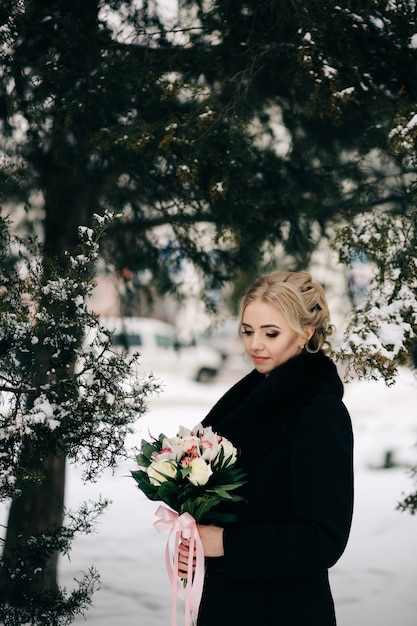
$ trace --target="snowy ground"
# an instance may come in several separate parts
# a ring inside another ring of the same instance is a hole
[[[407,464],[417,462],[417,382],[409,371],[402,371],[395,387],[388,389],[381,382],[352,383],[346,387],[345,401],[352,415],[356,442],[356,501],[354,521],[350,541],[343,557],[331,571],[331,582],[340,626],[415,626],[417,618],[417,518],[396,510],[397,503],[413,486],[406,469]],[[94,564],[100,572],[103,588],[94,596],[94,607],[75,623],[96,626],[167,626],[170,622],[170,589],[163,563],[166,537],[157,533],[152,527],[156,505],[146,500],[129,476],[131,465],[125,464],[113,475],[107,474],[95,485],[82,486],[79,471],[70,467],[67,492],[67,505],[75,507],[80,501],[97,498],[99,494],[114,501],[103,517],[97,534],[78,538],[71,554],[71,561],[64,560],[61,565],[61,583],[70,589],[82,570]],[[138,422],[137,439],[147,437],[148,427],[154,435],[164,431],[169,435],[174,433],[178,425],[194,426],[229,385],[230,380],[222,380],[209,386],[178,379],[167,379],[164,393],[152,401],[148,415]],[[381,469],[387,452],[391,452],[396,468]]]

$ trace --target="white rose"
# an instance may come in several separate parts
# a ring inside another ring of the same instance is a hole
[[[224,453],[224,461],[228,461],[223,463],[224,466],[228,466],[233,464],[236,462],[237,456],[237,451],[230,441],[224,438],[223,438],[220,444],[223,449]]]
[[[189,466],[190,468],[190,472],[188,475],[188,479],[193,485],[197,486],[201,486],[206,484],[213,472],[209,464],[208,464],[201,458],[197,458],[192,460]]]
[[[167,461],[156,461],[151,463],[146,470],[150,481],[152,485],[157,486],[166,481],[168,477],[175,478],[177,474],[177,469],[175,465],[171,462]]]

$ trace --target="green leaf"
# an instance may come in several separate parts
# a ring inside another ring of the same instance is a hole
[[[137,461],[138,466],[143,467],[147,467],[149,466],[151,462],[149,458],[143,454],[141,453],[139,453],[136,458],[136,463]]]
[[[158,500],[158,486],[153,485],[150,483],[148,475],[143,471],[134,471],[130,473],[136,482],[137,482],[138,486],[149,499],[154,500]]]
[[[181,513],[186,512],[190,513],[196,520],[199,523],[207,512],[221,501],[217,496],[208,496],[207,494],[187,501],[181,508]]]
[[[180,468],[179,472],[183,480],[184,479],[190,474],[190,468]]]
[[[140,453],[137,457],[137,461],[140,466],[145,464],[139,462],[139,457],[143,461],[144,458],[148,461],[147,465],[149,465],[152,459],[152,455],[156,452],[159,452],[161,449],[159,442],[150,443],[142,438],[141,444],[141,448]]]
[[[163,482],[160,486],[158,495],[160,500],[172,508],[173,510],[178,511],[179,508],[178,503],[178,486],[174,480],[170,479]]]
[[[214,485],[210,488],[218,493],[219,493],[219,490],[225,491],[229,491],[234,490],[238,488],[244,484],[244,482],[238,482],[238,483],[216,485]]]
[[[227,500],[231,500],[233,499],[232,494],[231,496],[227,490],[225,490],[222,486],[218,486],[214,488],[213,487],[213,491],[219,496],[223,499]]]

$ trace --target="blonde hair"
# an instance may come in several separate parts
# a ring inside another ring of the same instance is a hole
[[[273,306],[283,314],[290,327],[300,335],[308,339],[305,331],[305,327],[314,327],[314,332],[312,336],[306,343],[306,351],[313,353],[323,350],[327,354],[331,352],[331,344],[327,339],[332,333],[334,328],[330,323],[330,315],[324,290],[319,284],[313,282],[310,274],[304,271],[296,272],[276,271],[260,277],[249,287],[244,296],[241,304],[240,325],[241,325],[244,312],[249,303],[256,301],[263,301]]]

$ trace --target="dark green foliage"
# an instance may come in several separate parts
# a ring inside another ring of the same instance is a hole
[[[68,594],[63,590],[54,592],[48,591],[33,594],[29,591],[25,597],[23,606],[9,604],[1,602],[0,607],[0,621],[5,626],[20,626],[24,624],[31,624],[31,626],[65,626],[73,622],[77,615],[82,614],[91,606],[91,597],[93,592],[99,588],[97,573],[92,567],[78,582],[78,588]],[[28,589],[28,583],[27,579],[17,580],[15,580],[21,589]]]
[[[94,505],[83,503],[77,512],[66,511],[67,524],[58,528],[47,529],[40,535],[31,537],[16,548],[19,554],[20,562],[17,567],[10,570],[3,559],[0,559],[0,623],[9,626],[18,626],[29,623],[35,626],[62,626],[72,623],[76,616],[84,613],[91,606],[93,593],[101,587],[98,574],[92,566],[80,579],[75,581],[77,585],[75,589],[69,592],[65,589],[59,588],[52,590],[39,589],[37,582],[48,562],[49,556],[56,550],[68,557],[74,537],[81,533],[86,534],[94,532],[97,518],[108,504],[105,500]]]
[[[406,511],[412,515],[415,515],[417,511],[417,492],[416,492],[404,498],[404,500],[400,502],[397,508],[401,511]]]
[[[22,201],[33,204],[30,194],[39,189],[44,195],[46,247],[55,256],[76,242],[76,225],[90,223],[92,213],[108,208],[125,211],[125,220],[112,228],[103,252],[117,269],[152,270],[155,285],[162,293],[171,287],[186,258],[200,267],[210,289],[218,287],[239,269],[246,270],[259,263],[259,251],[265,242],[282,244],[304,266],[317,240],[315,225],[323,232],[331,221],[360,212],[367,205],[392,199],[395,181],[368,156],[387,149],[387,136],[396,115],[407,115],[416,96],[415,50],[409,46],[416,19],[409,3],[397,3],[397,9],[375,1],[338,5],[328,2],[216,2],[200,11],[198,20],[189,23],[182,14],[172,29],[186,27],[180,41],[160,19],[152,1],[135,10],[131,3],[111,2],[112,10],[126,9],[116,36],[95,0],[45,3],[31,0],[20,11],[12,2],[3,9],[8,46],[4,48],[5,71],[0,88],[4,100],[3,123],[13,134],[15,112],[25,117],[29,128],[21,145],[4,144],[14,162],[14,174],[10,176],[9,198],[18,188]],[[402,157],[390,155],[390,164],[402,176]],[[17,87],[12,91],[8,87],[13,80]]]

